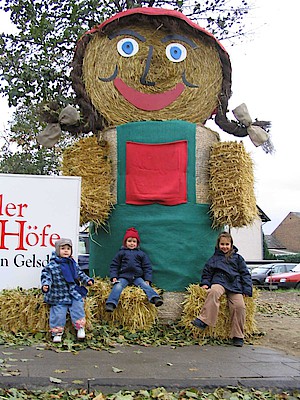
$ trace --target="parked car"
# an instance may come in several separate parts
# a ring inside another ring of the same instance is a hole
[[[299,289],[300,291],[300,264],[298,264],[289,272],[267,276],[265,281],[266,285],[273,289],[281,289],[279,288],[286,289]]]
[[[298,264],[294,263],[281,263],[279,264],[274,263],[270,264],[267,264],[256,267],[251,270],[251,274],[252,280],[253,285],[261,286],[265,286],[265,278],[273,274],[277,274],[285,272],[288,272]]]
[[[80,232],[79,235],[78,259],[78,264],[80,269],[84,271],[88,276],[89,274],[89,233],[85,232]]]

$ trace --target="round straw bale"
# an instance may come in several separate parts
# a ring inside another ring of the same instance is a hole
[[[192,122],[202,123],[209,118],[218,105],[218,99],[222,85],[222,68],[218,52],[215,46],[205,38],[188,32],[186,36],[195,43],[195,46],[187,46],[182,40],[182,45],[187,47],[187,56],[185,60],[175,63],[170,61],[166,55],[166,45],[163,40],[166,34],[163,24],[155,30],[150,25],[140,23],[138,18],[134,23],[128,24],[125,29],[136,31],[148,39],[145,43],[139,42],[139,52],[133,57],[123,57],[118,53],[117,44],[120,39],[119,36],[109,37],[99,33],[94,35],[93,39],[88,43],[83,60],[83,80],[87,93],[96,109],[103,115],[110,125],[118,125],[133,121],[152,120],[168,120],[172,119],[185,120]],[[180,96],[170,104],[162,109],[146,111],[136,107],[126,100],[115,87],[113,80],[108,78],[114,75],[114,71],[118,72],[118,76],[129,88],[145,94],[155,94],[162,93],[175,88],[177,84],[187,81],[192,85],[184,84],[184,90]],[[144,73],[150,45],[154,47],[151,59],[151,65],[147,75],[147,80],[156,83],[152,85],[143,85],[140,80]],[[102,54],[110,54],[104,58]]]

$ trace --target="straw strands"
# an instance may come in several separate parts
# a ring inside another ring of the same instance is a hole
[[[36,333],[42,331],[46,332],[49,331],[49,305],[43,302],[43,295],[39,289],[30,289],[26,290],[18,289],[13,290],[5,290],[0,293],[0,321],[1,329],[7,332],[14,332],[12,333],[25,332]],[[91,329],[94,322],[94,315],[93,308],[95,308],[92,297],[85,300],[86,325],[88,329]],[[70,320],[68,320],[65,331],[74,330]]]
[[[211,227],[215,228],[227,225],[231,227],[241,227],[251,225],[258,216],[254,191],[253,163],[250,156],[245,150],[243,143],[233,142],[221,142],[213,145],[210,156],[209,165],[209,196],[211,203],[211,211],[213,222]]]
[[[196,284],[191,284],[187,289],[186,297],[183,303],[183,311],[180,323],[188,329],[192,331],[194,337],[200,337],[198,338],[208,337],[222,339],[226,339],[230,338],[230,321],[229,308],[228,310],[226,295],[223,295],[220,300],[220,306],[218,318],[215,328],[209,327],[202,331],[191,324],[192,320],[199,316],[201,310],[205,300],[207,291]],[[244,299],[246,307],[246,320],[244,330],[245,336],[248,337],[257,332],[256,323],[254,317],[255,317],[256,305],[255,301],[258,296],[258,292],[254,288],[253,297],[245,297]]]
[[[131,332],[135,332],[140,330],[149,331],[155,323],[157,319],[158,312],[156,307],[150,303],[142,289],[134,286],[127,286],[122,293],[117,307],[112,314],[105,311],[105,303],[112,288],[111,283],[107,280],[98,280],[90,291],[96,299],[97,308],[95,315],[98,320],[104,320],[108,322],[112,325],[122,326]]]
[[[86,329],[92,331],[94,327],[102,321],[106,321],[113,327],[121,327],[130,332],[149,331],[158,320],[158,310],[154,305],[149,303],[143,291],[139,288],[132,286],[125,288],[122,294],[117,309],[112,313],[106,313],[105,308],[105,303],[110,292],[111,285],[108,279],[95,279],[95,284],[89,288],[89,294],[85,301]],[[16,333],[21,332],[28,333],[49,332],[49,306],[43,300],[43,295],[39,289],[31,289],[25,290],[15,289],[13,290],[5,290],[0,293],[0,323],[3,331]],[[180,324],[192,332],[194,337],[209,337],[221,339],[229,338],[230,330],[229,313],[227,305],[226,296],[222,296],[218,321],[215,328],[207,328],[203,333],[191,325],[191,321],[199,315],[206,296],[206,291],[196,284],[191,284],[183,295],[184,299]],[[250,336],[257,332],[255,320],[256,302],[258,291],[254,289],[252,298],[245,298],[246,312],[245,335]],[[65,331],[74,331],[70,319],[68,320]]]
[[[168,120],[173,119],[184,120],[192,122],[202,123],[208,119],[218,104],[218,99],[222,85],[222,67],[218,52],[215,46],[203,39],[198,35],[187,34],[196,45],[195,49],[189,47],[186,59],[178,63],[171,62],[166,56],[166,44],[162,41],[167,32],[160,28],[154,31],[152,27],[142,23],[141,25],[137,19],[136,23],[126,26],[126,29],[136,31],[148,39],[146,43],[139,43],[139,52],[133,57],[121,57],[117,50],[118,36],[111,38],[97,33],[86,47],[83,63],[83,79],[86,91],[94,107],[103,115],[110,125],[117,126],[131,121],[154,120]],[[173,89],[187,80],[192,87],[185,85],[184,90],[178,98],[162,109],[156,110],[144,110],[136,107],[126,100],[115,87],[114,81],[109,79],[117,70],[117,78],[122,80],[129,88],[143,94],[161,94]],[[150,68],[147,74],[147,80],[155,83],[155,85],[143,85],[140,80],[144,73],[150,45],[154,46]],[[102,54],[109,55],[104,58]]]
[[[195,156],[196,166],[195,170],[196,176],[196,202],[201,204],[205,203],[209,203],[209,170],[208,165],[210,153],[211,148],[213,144],[219,142],[219,135],[215,132],[208,128],[201,125],[202,124],[196,124],[196,151]]]
[[[24,290],[16,289],[14,290],[5,290],[0,293],[0,321],[1,329],[7,332],[11,332],[15,333],[20,332],[30,332],[35,333],[39,331],[49,331],[49,325],[48,321],[49,317],[49,312],[48,305],[43,302],[43,297],[40,291],[34,290]]]
[[[111,181],[111,164],[108,157],[108,143],[102,141],[100,146],[97,141],[97,137],[93,136],[82,139],[77,142],[65,150],[63,155],[62,170],[63,175],[68,176],[82,176],[81,193],[81,201],[80,224],[84,224],[88,222],[93,222],[97,226],[103,225],[108,219],[112,206]]]
[[[144,292],[139,288],[132,286],[125,288],[122,294],[117,308],[112,314],[105,311],[105,302],[111,290],[111,283],[106,279],[96,279],[94,286],[89,288],[89,295],[85,300],[86,328],[91,331],[94,325],[103,321],[107,321],[112,325],[122,326],[125,329],[131,332],[150,330],[156,321],[158,312],[156,307],[152,304],[150,304]],[[3,330],[14,333],[23,332],[28,332],[35,333],[40,331],[49,332],[49,305],[43,302],[43,295],[40,290],[36,289],[23,290],[19,289],[5,290],[0,293],[0,325]],[[74,330],[69,319],[65,331]]]

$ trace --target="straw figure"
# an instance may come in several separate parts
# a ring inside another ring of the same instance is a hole
[[[199,281],[201,269],[211,253],[219,231],[226,224],[233,227],[241,227],[251,224],[257,216],[253,184],[252,160],[240,141],[220,143],[218,134],[203,125],[212,116],[221,129],[239,138],[249,135],[255,145],[262,145],[269,152],[270,145],[266,131],[268,122],[252,121],[244,104],[234,111],[237,120],[229,121],[227,117],[228,101],[231,95],[231,66],[229,56],[224,48],[212,35],[178,11],[147,7],[130,9],[117,14],[84,34],[77,43],[71,73],[76,99],[81,114],[69,107],[62,110],[56,123],[50,124],[37,140],[50,148],[58,140],[61,128],[74,134],[85,132],[87,137],[78,141],[64,152],[63,175],[82,175],[82,193],[81,222],[91,222],[90,269],[103,278],[108,274],[109,265],[128,226],[135,226],[141,234],[144,250],[148,253],[153,265],[154,284],[167,291],[183,291],[188,285]]]

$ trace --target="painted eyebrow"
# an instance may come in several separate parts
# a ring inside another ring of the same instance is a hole
[[[164,37],[161,41],[163,43],[173,40],[179,40],[184,42],[191,46],[192,48],[196,48],[198,46],[192,40],[184,36],[176,34],[171,34],[173,35],[168,35]]]
[[[146,38],[138,33],[132,30],[128,29],[124,29],[119,31],[118,31],[108,36],[109,39],[112,39],[118,36],[125,35],[130,35],[135,37],[141,41],[141,42],[145,42],[146,40]]]

